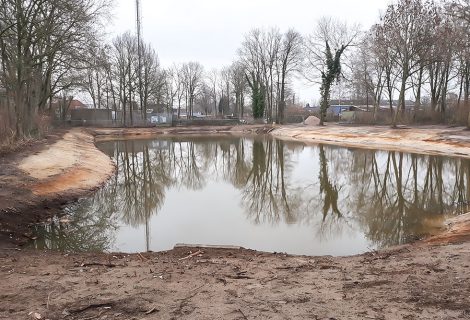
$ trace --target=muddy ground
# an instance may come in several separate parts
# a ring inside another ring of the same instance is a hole
[[[104,181],[114,170],[113,163],[94,148],[92,134],[97,139],[113,139],[125,136],[146,137],[162,134],[178,134],[174,131],[148,130],[73,130],[59,134],[20,152],[1,157],[0,174],[0,226],[3,236],[0,241],[0,319],[470,319],[470,232],[468,215],[455,219],[441,235],[418,243],[352,257],[310,257],[263,253],[242,249],[178,248],[167,252],[132,254],[107,253],[85,254],[22,250],[21,245],[28,237],[28,224],[47,217],[63,203],[91,191]],[[378,148],[399,148],[415,152],[470,156],[470,135],[461,128],[433,128],[393,131],[389,129],[329,127],[321,128],[290,127],[276,129],[271,133],[285,138],[313,142],[355,144],[366,141]],[[270,132],[272,127],[190,129],[191,133],[220,133],[241,134]]]
[[[184,259],[192,253],[198,253],[198,249],[180,248],[169,252],[134,254],[64,254],[49,252],[33,252],[3,251],[0,255],[0,319],[28,319],[28,313],[40,315],[44,319],[278,319],[470,319],[470,245],[465,243],[445,246],[407,246],[381,252],[341,258],[288,256],[283,254],[270,254],[244,250],[201,249],[200,254]]]
[[[40,221],[46,216],[53,213],[53,208],[59,207],[60,203],[56,200],[35,196],[31,190],[25,186],[34,183],[35,179],[31,177],[17,166],[21,161],[29,156],[40,153],[62,138],[66,131],[57,130],[53,133],[49,134],[46,138],[38,140],[31,140],[17,148],[15,152],[4,153],[0,154],[0,247],[8,245],[12,245],[28,240],[26,236],[29,232],[29,224]],[[47,212],[51,209],[51,213]]]

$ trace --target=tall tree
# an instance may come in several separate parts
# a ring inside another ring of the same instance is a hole
[[[264,57],[261,50],[262,42],[262,32],[258,29],[253,29],[246,35],[239,51],[240,60],[245,69],[245,75],[248,85],[251,90],[252,109],[253,117],[256,119],[260,119],[264,117],[265,113],[265,105],[266,101],[265,90],[265,85],[263,81],[264,77],[263,75],[264,71],[263,64]]]
[[[392,127],[396,126],[399,113],[405,110],[405,103],[407,84],[411,76],[422,69],[423,64],[422,57],[426,56],[426,51],[429,46],[428,42],[431,37],[429,26],[429,21],[433,21],[433,11],[428,11],[422,0],[399,0],[396,4],[389,5],[383,18],[383,22],[380,26],[384,44],[393,50],[394,54],[390,56],[393,60],[392,62],[398,66],[401,80],[399,92],[399,104],[392,122]]]
[[[327,110],[329,106],[329,101],[331,92],[331,88],[335,81],[339,81],[341,76],[341,60],[346,49],[352,45],[359,35],[359,30],[358,26],[349,26],[345,23],[330,18],[324,17],[318,21],[317,25],[314,31],[308,38],[304,47],[307,53],[305,76],[310,82],[320,84],[320,93],[321,97],[320,110],[320,125],[324,125]],[[333,46],[333,51],[330,47]]]
[[[203,67],[200,63],[196,62],[190,62],[183,64],[182,69],[183,77],[186,90],[187,98],[187,116],[192,117],[194,113],[194,104],[196,96],[202,84],[203,78]]]
[[[244,114],[244,100],[245,92],[248,86],[245,74],[245,69],[243,65],[238,62],[234,62],[230,69],[230,79],[235,97],[235,106],[234,113],[239,117],[243,118]]]
[[[111,2],[107,0],[40,0],[34,1],[12,0],[0,0],[0,37],[1,63],[3,71],[1,75],[8,96],[13,97],[12,102],[13,108],[16,137],[20,139],[37,131],[34,119],[50,105],[53,97],[62,90],[66,90],[79,84],[77,80],[77,70],[84,66],[84,56],[80,52],[97,42],[100,35],[99,31],[107,14]]]
[[[279,51],[278,68],[278,74],[280,79],[279,84],[279,102],[277,118],[279,123],[284,123],[286,104],[286,83],[291,73],[299,70],[304,58],[302,47],[303,43],[303,38],[297,31],[290,29],[284,35],[283,33]]]

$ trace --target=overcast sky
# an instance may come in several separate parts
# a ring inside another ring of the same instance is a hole
[[[208,70],[230,64],[233,60],[245,34],[251,29],[256,27],[267,28],[276,26],[282,31],[292,27],[304,34],[310,33],[319,17],[326,16],[336,17],[352,23],[360,23],[364,29],[368,29],[379,17],[391,0],[141,0],[143,34],[145,42],[150,42],[157,51],[163,66],[169,66],[174,62],[199,61]],[[113,23],[109,31],[113,34],[118,34],[128,30],[135,31],[135,0],[116,0]],[[302,100],[309,101],[318,97],[317,90],[311,90],[296,80],[296,89]]]

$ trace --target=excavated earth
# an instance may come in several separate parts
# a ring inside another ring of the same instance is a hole
[[[298,140],[308,143],[319,143],[464,157],[470,157],[470,132],[462,128],[424,127],[392,130],[386,127],[350,127],[334,126],[320,127],[293,126],[275,127],[259,125],[252,126],[151,129],[75,129],[59,131],[45,139],[18,152],[1,156],[0,162],[0,319],[470,319],[470,215],[464,215],[447,222],[441,234],[412,244],[350,257],[312,257],[265,253],[239,248],[176,248],[166,252],[133,254],[117,253],[69,253],[24,249],[21,245],[31,237],[30,226],[60,211],[63,205],[96,190],[115,172],[114,163],[94,147],[95,140],[153,137],[164,134],[252,134],[269,133],[279,138]]]

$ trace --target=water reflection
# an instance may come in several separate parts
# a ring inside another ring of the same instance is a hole
[[[39,238],[33,245],[64,250],[159,250],[171,248],[175,243],[161,243],[171,236],[185,237],[177,227],[170,231],[164,224],[174,216],[180,226],[196,217],[200,218],[190,231],[189,239],[219,242],[224,241],[256,249],[311,254],[329,253],[334,254],[356,253],[370,248],[383,247],[402,243],[433,232],[441,223],[445,215],[462,213],[468,210],[470,169],[469,160],[378,151],[370,151],[322,146],[314,147],[263,137],[249,138],[227,137],[222,138],[200,137],[196,138],[168,138],[164,140],[135,140],[103,143],[99,147],[116,161],[118,173],[107,185],[93,196],[69,207],[71,223],[65,224],[56,219],[52,223],[38,227]],[[115,243],[124,229],[145,242],[144,249],[127,237],[125,247]],[[221,229],[226,230],[227,235],[216,239],[206,238],[207,233],[216,233]],[[216,225],[215,209],[219,215],[227,214],[221,225]],[[197,234],[200,225],[209,225],[204,234]],[[348,244],[346,248],[339,248],[335,243],[340,240]],[[165,238],[158,243],[151,242],[152,236]],[[201,208],[195,205],[198,199],[204,200]],[[258,238],[246,233],[248,229],[253,230]],[[229,236],[236,225],[241,229]],[[247,242],[251,236],[259,240]],[[165,200],[177,199],[178,204]]]
[[[33,244],[36,248],[74,252],[89,251],[106,251],[110,249],[114,240],[115,232],[118,228],[119,224],[118,218],[115,214],[117,211],[115,204],[107,200],[109,196],[116,192],[115,183],[110,183],[102,189],[98,190],[92,198],[88,199],[83,199],[67,208],[65,214],[70,213],[70,217],[66,215],[61,218],[55,217],[45,224],[34,226],[37,239]]]

